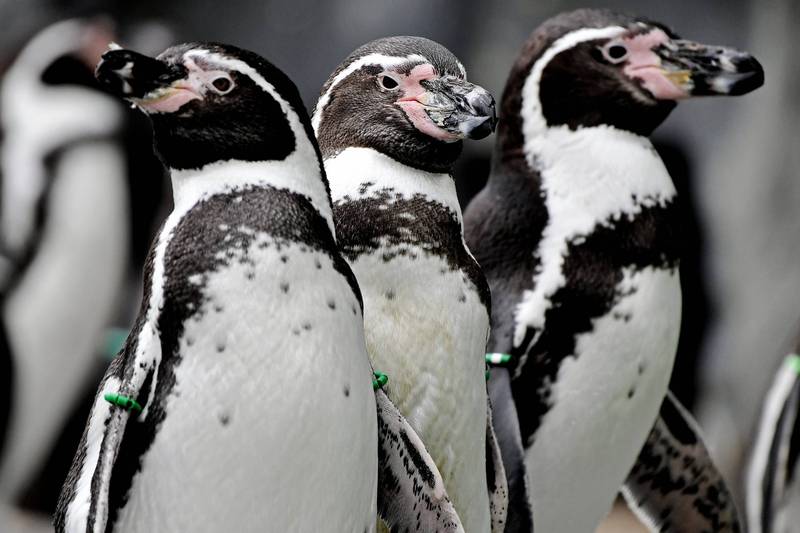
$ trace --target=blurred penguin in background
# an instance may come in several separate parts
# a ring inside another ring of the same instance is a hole
[[[800,356],[796,350],[787,356],[777,373],[764,401],[746,480],[746,503],[749,533],[800,533],[800,434]]]
[[[130,139],[140,139],[143,123],[115,99],[99,90],[93,75],[94,66],[114,35],[106,19],[76,20],[56,22],[31,39],[8,68],[0,86],[0,123],[3,129],[0,150],[0,400],[0,504],[6,509],[17,506],[51,515],[59,487],[80,437],[80,422],[71,430],[70,421],[86,419],[81,406],[92,396],[94,384],[106,365],[105,355],[109,325],[127,326],[134,312],[135,298],[127,298],[134,290],[141,265],[155,225],[154,220],[162,200],[163,183],[152,179],[154,166],[161,167],[152,150],[151,137],[132,145]],[[151,183],[133,183],[138,175],[146,175]]]

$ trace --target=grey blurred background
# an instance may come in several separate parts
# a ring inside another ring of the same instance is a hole
[[[741,480],[742,470],[764,393],[783,356],[794,348],[800,322],[800,139],[800,36],[800,0],[721,0],[701,1],[609,0],[602,2],[559,0],[406,0],[402,2],[382,0],[244,0],[223,2],[206,0],[136,1],[0,0],[0,72],[5,70],[28,39],[40,29],[65,17],[106,14],[115,21],[121,45],[154,54],[173,42],[192,40],[224,41],[262,54],[294,78],[310,110],[326,77],[350,51],[370,39],[393,34],[421,35],[441,42],[463,60],[470,78],[500,97],[508,71],[523,41],[540,22],[561,11],[582,7],[604,7],[640,14],[667,24],[683,37],[747,49],[761,61],[767,74],[764,88],[740,99],[704,99],[682,103],[653,137],[682,194],[686,224],[684,279],[685,307],[680,353],[672,386],[698,416],[715,458],[735,488]],[[493,140],[469,143],[456,173],[462,199],[465,203],[484,183]],[[123,298],[137,299],[136,276]]]

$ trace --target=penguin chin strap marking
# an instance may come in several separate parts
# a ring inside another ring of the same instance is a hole
[[[138,414],[142,412],[143,408],[135,399],[116,393],[106,393],[103,398],[111,404],[122,408],[129,412],[134,411]]]

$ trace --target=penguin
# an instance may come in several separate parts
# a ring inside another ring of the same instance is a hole
[[[111,33],[104,21],[74,19],[59,22],[42,30],[23,48],[5,74],[0,87],[0,115],[3,137],[0,149],[0,263],[0,388],[3,396],[0,419],[0,500],[14,507],[21,505],[29,486],[41,474],[64,425],[103,366],[95,349],[116,310],[128,267],[129,245],[129,205],[126,157],[120,141],[125,124],[125,108],[117,100],[101,92],[94,81],[92,71]],[[58,399],[44,409],[44,398]]]
[[[364,339],[361,296],[355,277],[336,247],[329,192],[317,145],[297,89],[284,73],[256,54],[225,44],[187,43],[169,48],[155,59],[113,45],[97,67],[97,78],[112,92],[131,102],[151,118],[156,149],[171,172],[174,205],[146,258],[142,306],[132,332],[103,379],[59,501],[54,521],[56,531],[319,531],[373,531],[377,511],[405,530],[463,531],[434,465],[423,445],[381,390],[376,391]]]
[[[748,528],[750,533],[795,533],[800,532],[800,453],[800,356],[797,351],[787,356],[776,374],[772,385],[766,395],[747,471],[745,492]]]
[[[442,45],[421,37],[399,36],[377,39],[356,49],[339,65],[324,84],[312,118],[330,184],[338,243],[362,289],[367,346],[373,364],[391,376],[386,392],[424,442],[443,477],[447,490],[467,532],[502,531],[505,515],[505,474],[493,433],[485,383],[485,350],[489,324],[490,295],[486,280],[463,240],[462,218],[451,170],[461,151],[463,138],[481,139],[493,131],[496,122],[493,97],[482,88],[467,81],[464,66]]]
[[[504,91],[490,175],[487,185],[469,205],[465,215],[465,238],[487,277],[494,300],[489,351],[511,356],[507,367],[491,372],[490,393],[497,418],[508,422],[500,438],[512,494],[508,521],[513,531],[529,531],[533,520],[537,533],[593,531],[606,514],[641,450],[650,461],[626,489],[628,503],[664,531],[680,531],[683,523],[706,525],[698,530],[738,531],[738,518],[730,493],[721,483],[706,483],[701,471],[691,492],[681,493],[680,454],[707,459],[705,450],[698,451],[696,428],[672,398],[662,407],[677,346],[681,312],[681,297],[678,270],[680,239],[675,187],[648,137],[682,98],[704,95],[740,95],[763,84],[763,70],[751,54],[680,39],[663,24],[605,10],[583,9],[556,16],[536,28],[514,63]],[[695,503],[652,512],[658,498],[639,508],[643,485]],[[673,417],[658,419],[667,429],[649,433],[665,408]],[[642,475],[663,474],[648,486]],[[687,427],[693,436],[682,440]]]

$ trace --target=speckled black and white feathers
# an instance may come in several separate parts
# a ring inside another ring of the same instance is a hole
[[[247,99],[245,106],[283,117],[274,123],[275,131],[290,128],[285,151],[276,154],[261,126],[234,128],[219,116],[226,104],[195,83],[195,105],[165,119],[160,111],[153,113],[157,146],[172,169],[175,209],[165,222],[146,264],[143,306],[129,339],[101,385],[55,517],[58,531],[184,529],[194,523],[217,529],[223,523],[239,529],[251,529],[267,515],[280,529],[307,528],[315,512],[299,513],[301,504],[285,486],[292,480],[303,486],[297,492],[324,490],[346,478],[337,499],[341,512],[325,512],[338,526],[359,531],[373,521],[377,442],[374,399],[361,327],[360,294],[351,271],[337,250],[331,226],[330,202],[306,113],[288,101],[297,94],[293,85],[286,98],[276,88],[289,79],[258,70],[265,65],[232,47],[176,47],[174,60],[192,71],[193,81],[206,75],[240,76],[239,90],[227,100]],[[133,63],[168,68],[164,63],[125,50],[108,51],[98,70],[105,80],[121,79],[128,88]],[[317,429],[335,421],[340,416],[353,435],[328,438],[325,448],[336,456],[332,462],[305,433],[305,423]],[[133,398],[145,408],[137,417],[103,400],[108,392]],[[309,483],[293,471],[294,460],[310,466],[324,479]],[[238,137],[247,150],[263,147],[260,153],[224,149]],[[177,476],[165,476],[158,462],[165,461]],[[203,150],[216,137],[221,151]],[[218,492],[216,487],[228,482],[237,490]],[[337,344],[329,343],[327,331],[337,331]],[[261,476],[251,467],[260,464],[269,473]],[[159,90],[175,91],[169,78]],[[280,484],[282,490],[268,498],[265,493]],[[185,168],[180,158],[198,156]],[[204,130],[201,115],[207,117],[211,130]],[[193,477],[184,487],[172,483]],[[152,111],[142,99],[140,108]]]
[[[133,477],[142,467],[141,461],[150,446],[165,415],[164,408],[175,384],[173,368],[181,362],[179,344],[188,322],[200,320],[204,314],[223,312],[221,302],[210,301],[204,290],[206,281],[212,274],[235,263],[252,266],[252,272],[246,273],[241,283],[282,283],[278,280],[265,280],[256,276],[255,262],[249,255],[251,249],[275,248],[278,252],[290,244],[297,244],[311,252],[320,252],[328,256],[336,269],[349,283],[355,299],[360,303],[360,292],[350,269],[338,253],[336,245],[324,219],[305,198],[289,191],[267,187],[249,187],[213,196],[200,202],[188,211],[174,231],[165,255],[164,305],[159,315],[158,329],[161,333],[162,359],[158,368],[157,385],[149,415],[144,422],[128,422],[111,474],[109,501],[109,524],[114,524],[117,509],[124,507]],[[130,378],[135,369],[135,357],[137,340],[143,324],[141,320],[136,325],[118,363],[122,369],[118,376],[123,383]],[[141,405],[146,405],[150,392],[151,376],[136,396]],[[151,265],[145,270],[147,282],[143,302],[149,302]],[[69,502],[69,483],[62,498],[63,503]],[[220,343],[215,349],[222,355],[226,347]],[[185,342],[191,345],[193,340],[186,337]],[[148,264],[154,260],[152,252]],[[81,464],[77,460],[73,469]],[[354,308],[351,313],[361,312]]]
[[[378,510],[393,532],[456,532],[463,531],[459,518],[446,494],[443,482],[437,469],[415,432],[382,390],[377,390],[376,395],[378,418],[379,446],[378,452],[379,476]]]
[[[486,471],[487,483],[490,501],[491,523],[491,532],[504,532],[508,514],[509,496],[508,481],[503,462],[502,451],[495,432],[491,403],[487,401],[486,448]]]
[[[672,394],[668,393],[660,410],[659,417],[623,487],[622,492],[628,504],[651,531],[712,533],[719,532],[737,533],[742,531],[732,495],[717,470],[703,443],[698,427],[690,415]]]
[[[338,242],[343,254],[352,262],[363,254],[380,253],[383,261],[388,262],[400,255],[413,261],[421,255],[429,255],[442,258],[452,271],[461,272],[478,294],[481,302],[489,309],[490,305],[489,288],[479,266],[464,245],[461,225],[456,213],[446,206],[417,192],[409,197],[388,187],[379,187],[367,182],[360,186],[358,198],[347,195],[336,199],[334,203],[334,214],[337,225]]]
[[[492,506],[505,497],[505,485],[495,477],[503,466],[486,465],[495,449],[486,446],[487,428],[484,357],[490,305],[488,285],[463,240],[462,219],[451,172],[465,135],[447,137],[434,121],[427,125],[404,105],[412,99],[429,102],[447,86],[467,86],[466,73],[456,58],[442,46],[417,37],[390,37],[369,43],[352,53],[331,75],[315,108],[314,123],[330,181],[338,243],[353,268],[364,295],[366,339],[373,365],[392,376],[385,392],[417,432],[439,468],[453,505],[467,531],[487,531],[504,518],[504,505]],[[381,84],[382,75],[398,80],[393,90]]]

